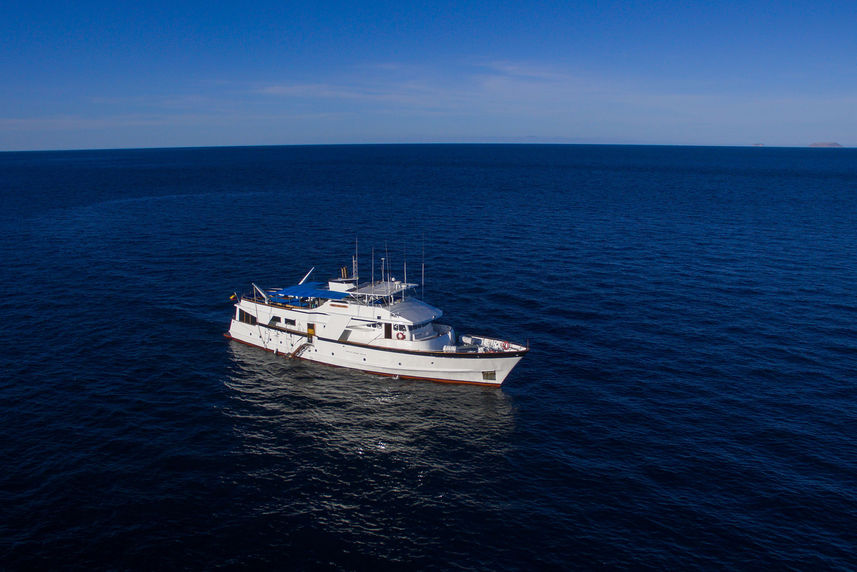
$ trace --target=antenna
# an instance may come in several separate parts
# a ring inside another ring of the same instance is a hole
[[[372,254],[372,266],[371,275],[372,291],[373,296],[374,294],[375,282],[374,277],[375,265],[374,250],[374,246],[371,250]]]
[[[404,284],[407,284],[407,255],[406,244],[404,247],[403,261],[404,259],[404,267],[403,271],[404,277]],[[407,288],[403,288],[402,293],[402,299],[404,302],[405,296],[405,289]]]
[[[388,250],[387,242],[385,239],[385,255],[387,259],[387,264],[386,269],[387,267],[386,284],[386,292],[389,298],[389,303],[392,303],[392,297],[390,283],[389,257]],[[382,275],[383,277],[383,270]]]
[[[355,285],[359,285],[359,257],[358,238],[355,234],[355,254],[353,258],[352,270],[354,281],[355,279]]]
[[[422,241],[422,265],[421,288],[421,298],[424,299],[425,272],[425,235],[423,232]]]

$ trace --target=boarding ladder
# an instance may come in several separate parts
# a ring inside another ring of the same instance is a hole
[[[296,359],[300,357],[312,344],[309,342],[305,342],[299,346],[290,354],[289,359]]]

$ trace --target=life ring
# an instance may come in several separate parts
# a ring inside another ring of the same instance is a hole
[[[510,346],[510,344],[508,341],[504,341],[502,345],[502,348],[505,350],[509,350]]]
[[[401,332],[398,332],[396,335],[397,339],[402,340],[406,339],[405,338],[405,334]]]

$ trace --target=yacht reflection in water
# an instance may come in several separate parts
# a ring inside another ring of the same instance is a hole
[[[284,360],[239,344],[230,344],[234,368],[227,385],[232,391],[234,405],[229,414],[235,416],[236,426],[247,438],[258,431],[257,438],[264,436],[270,442],[254,444],[275,452],[282,446],[293,450],[296,438],[305,438],[316,446],[321,439],[327,447],[333,447],[343,454],[361,454],[376,450],[405,455],[424,456],[426,447],[453,440],[464,446],[490,447],[495,453],[506,448],[506,440],[514,425],[514,411],[508,396],[494,389],[469,386],[452,386],[378,377],[348,370],[333,369],[309,363]],[[280,443],[274,438],[278,435],[289,438],[289,443]]]

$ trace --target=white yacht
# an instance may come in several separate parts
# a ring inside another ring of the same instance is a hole
[[[242,296],[234,295],[235,309],[226,337],[282,355],[381,375],[446,382],[499,386],[528,350],[527,346],[500,339],[475,335],[457,336],[453,328],[436,322],[443,312],[414,296],[417,284],[400,281],[383,272],[380,281],[359,282],[354,261],[354,277],[348,277],[347,266],[341,269],[340,277],[324,283],[306,281],[312,270],[297,285],[284,288],[261,289],[253,283],[251,292]]]

